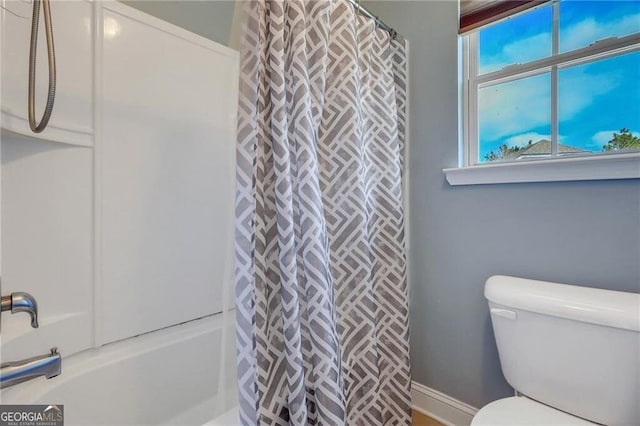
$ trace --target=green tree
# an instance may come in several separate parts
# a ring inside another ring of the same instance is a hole
[[[527,148],[532,145],[532,140],[529,140],[528,145],[523,147],[515,146],[508,146],[507,144],[503,144],[496,150],[490,152],[484,156],[486,161],[493,161],[516,157],[514,154]]]
[[[615,151],[619,150],[640,149],[640,138],[635,136],[631,134],[630,130],[626,128],[622,128],[619,133],[614,132],[611,140],[607,144],[603,146],[602,151]]]

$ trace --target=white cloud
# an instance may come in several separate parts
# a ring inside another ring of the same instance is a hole
[[[640,13],[620,17],[620,19],[608,21],[597,21],[592,17],[586,19],[568,28],[560,33],[560,51],[564,52],[588,46],[589,44],[609,37],[627,35],[637,32],[640,27]]]
[[[613,130],[608,130],[600,131],[594,134],[591,138],[595,145],[600,148],[608,143],[613,137],[613,133],[619,133],[621,129],[617,129]],[[631,132],[632,135],[640,138],[640,132]]]
[[[619,73],[615,71],[597,74],[587,73],[585,67],[576,67],[559,72],[559,107],[558,112],[560,121],[570,120],[581,111],[593,103],[594,99],[598,96],[605,94],[617,87],[620,83]]]
[[[530,140],[533,143],[535,143],[542,139],[550,140],[551,136],[547,134],[542,134],[534,132],[530,132],[526,133],[520,134],[506,138],[505,143],[509,146],[516,146],[523,147],[527,145]]]
[[[550,124],[550,80],[549,75],[541,75],[485,88],[480,90],[478,99],[480,132],[482,139],[494,140],[503,137],[527,132],[534,128]]]
[[[524,63],[543,58],[551,55],[551,43],[552,37],[551,32],[544,32],[506,44],[498,54],[490,57],[483,60],[479,70],[480,74],[499,70],[511,64]]]

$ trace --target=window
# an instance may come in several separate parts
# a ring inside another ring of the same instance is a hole
[[[638,169],[633,177],[640,177],[640,1],[554,0],[463,36],[464,109],[463,114],[464,154],[463,167],[507,163],[520,164],[538,159],[553,160],[581,157],[603,159],[615,154],[628,154],[628,158],[636,158],[629,165]]]

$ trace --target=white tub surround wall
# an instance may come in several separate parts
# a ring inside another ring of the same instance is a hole
[[[100,145],[97,150],[97,191],[102,202],[98,206],[101,226],[98,237],[101,264],[97,281],[102,319],[98,337],[103,342],[114,341],[221,311],[223,300],[219,296],[222,282],[230,282],[232,272],[235,164],[235,129],[237,105],[238,59],[235,51],[173,26],[160,20],[116,2],[102,6],[103,37],[97,53],[97,61],[102,71],[100,91]]]
[[[24,290],[37,298],[40,312],[40,329],[31,329],[27,315],[2,313],[2,362],[14,361],[48,352],[55,345],[63,357],[62,375],[45,383],[65,382],[77,357],[106,356],[94,349],[111,342],[138,344],[136,336],[215,314],[222,333],[198,356],[216,365],[217,358],[234,361],[231,285],[232,276],[238,52],[114,1],[96,2],[51,2],[59,83],[50,127],[38,136],[30,132],[26,119],[26,68],[31,20],[30,3],[16,0],[3,0],[2,16],[2,295]],[[111,392],[142,386],[123,363],[122,383]],[[211,378],[211,395],[223,388],[235,393],[235,380]],[[46,56],[38,56],[38,88],[46,88]],[[40,90],[36,96],[36,109],[40,115],[46,95]],[[161,364],[179,362],[165,356],[154,374],[165,374]],[[12,403],[14,392],[2,392],[4,403]],[[184,358],[187,364],[195,362],[196,356]],[[183,389],[173,389],[176,399]],[[47,44],[40,39],[39,51]]]

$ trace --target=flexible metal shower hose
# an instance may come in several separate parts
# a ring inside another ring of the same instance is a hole
[[[29,62],[28,97],[28,104],[29,124],[32,131],[36,133],[40,133],[46,128],[52,113],[56,90],[56,74],[55,53],[49,0],[33,0],[33,10]],[[39,124],[35,119],[35,83],[36,61],[38,30],[39,23],[40,3],[43,5],[47,47],[49,74],[49,85],[46,106],[42,117]]]

